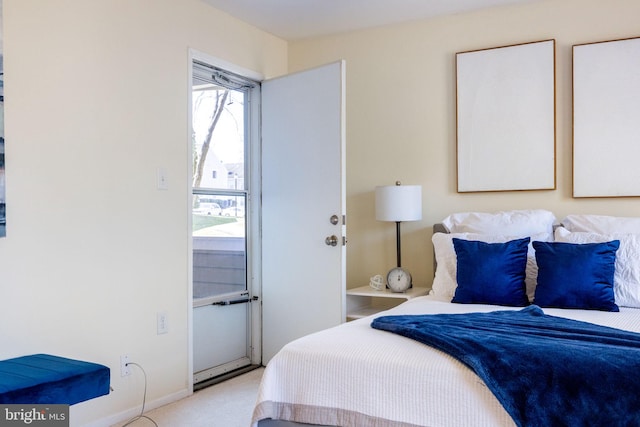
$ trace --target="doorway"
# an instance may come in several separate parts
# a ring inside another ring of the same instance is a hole
[[[198,133],[195,124],[192,137],[194,182],[192,191],[193,253],[193,378],[196,389],[244,370],[266,364],[283,345],[301,336],[341,323],[345,317],[346,248],[345,145],[345,65],[343,61],[268,80],[243,70],[238,75],[224,69],[239,70],[236,66],[194,53],[192,105],[199,105],[197,90],[210,91],[210,108]],[[201,153],[213,124],[208,150],[216,151],[222,144],[215,132],[222,129],[223,113],[243,105],[242,114],[236,113],[230,121],[236,132],[242,130],[243,135],[235,145],[235,152],[243,150],[244,165],[234,167],[220,154],[218,162],[208,166]],[[205,261],[201,272],[196,257],[218,257],[218,262]],[[215,272],[223,255],[230,264],[222,271]],[[235,223],[219,223],[227,218],[236,219]],[[230,233],[233,227],[244,235]],[[244,176],[235,173],[244,169]],[[196,162],[200,158],[202,169]]]
[[[251,142],[258,120],[253,106],[260,93],[260,83],[195,59],[192,65],[192,136],[191,140],[192,164],[192,205],[193,359],[193,382],[196,389],[250,368],[261,363],[255,354],[253,295],[250,277],[253,256],[252,243],[252,221]]]

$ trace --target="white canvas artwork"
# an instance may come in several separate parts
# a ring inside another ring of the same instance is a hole
[[[573,46],[573,108],[574,112],[573,147],[573,196],[577,198],[584,197],[619,197],[640,196],[640,169],[637,164],[640,157],[640,73],[640,38],[628,39],[587,44]]]
[[[555,39],[537,42],[460,53],[456,54],[457,138],[457,166],[458,192],[506,191],[555,189]]]

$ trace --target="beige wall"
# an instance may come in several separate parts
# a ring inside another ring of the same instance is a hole
[[[7,237],[0,240],[0,359],[40,352],[103,363],[111,368],[113,393],[72,407],[72,425],[82,425],[139,411],[143,391],[142,374],[134,367],[132,377],[120,378],[119,356],[126,353],[146,370],[149,379],[147,401],[150,406],[188,393],[189,370],[188,325],[190,306],[188,283],[189,135],[188,127],[189,47],[269,77],[287,72],[287,43],[223,14],[197,0],[4,0],[4,31],[6,114]],[[168,312],[169,334],[156,335],[156,312]],[[169,191],[157,191],[156,176],[159,166],[168,170]]]
[[[384,272],[395,263],[394,226],[373,220],[373,187],[400,179],[405,183],[424,185],[424,220],[403,225],[403,262],[414,274],[416,283],[429,283],[432,275],[430,225],[454,211],[547,207],[559,217],[571,212],[640,215],[639,199],[575,200],[571,198],[571,44],[636,36],[640,4],[637,0],[552,0],[290,44],[217,12],[197,0],[55,0],[4,0],[6,163],[8,236],[0,241],[0,359],[42,351],[97,362],[111,367],[113,393],[72,407],[72,425],[97,424],[129,412],[141,402],[142,376],[119,377],[119,354],[127,353],[145,368],[149,377],[148,403],[158,404],[188,393],[188,220],[188,125],[187,121],[188,51],[190,47],[270,77],[343,58],[347,60],[347,170],[349,230],[348,273],[350,287],[364,283],[371,274]],[[552,38],[557,39],[557,191],[458,195],[455,190],[455,149],[454,52]],[[170,333],[156,336],[156,312],[167,311]],[[156,190],[156,172],[160,166],[168,171],[169,191]]]
[[[591,213],[632,216],[640,215],[640,199],[572,199],[572,115],[571,50],[573,44],[640,36],[637,18],[640,14],[640,3],[636,0],[548,0],[522,5],[505,7],[330,37],[301,41],[290,45],[289,56],[290,72],[339,59],[346,59],[347,87],[347,204],[349,241],[347,258],[348,288],[366,284],[371,275],[385,272],[395,265],[395,228],[393,224],[374,221],[373,190],[376,185],[389,185],[400,179],[404,184],[423,184],[423,219],[420,223],[403,223],[403,265],[413,273],[415,283],[431,285],[432,269],[431,226],[452,212],[542,208],[552,210],[560,220],[569,213]],[[455,52],[465,51],[547,39],[556,39],[557,171],[557,189],[552,191],[458,194],[456,190],[455,81]]]

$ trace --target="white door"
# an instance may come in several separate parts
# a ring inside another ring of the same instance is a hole
[[[346,259],[345,190],[345,118],[344,114],[345,88],[345,63],[341,61],[310,70],[263,82],[262,87],[262,256],[263,364],[267,363],[285,344],[304,335],[340,324],[345,318]],[[336,246],[330,245],[331,235],[336,237]]]

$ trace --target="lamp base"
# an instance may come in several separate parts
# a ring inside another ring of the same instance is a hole
[[[396,267],[387,272],[387,287],[393,292],[404,292],[412,287],[412,279],[411,275],[408,270],[401,267]]]

